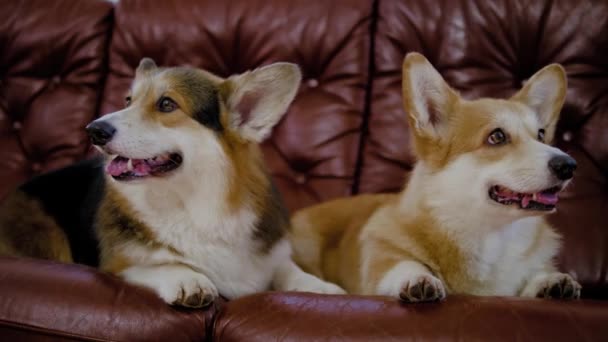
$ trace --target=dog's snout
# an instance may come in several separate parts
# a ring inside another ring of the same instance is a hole
[[[102,146],[106,144],[111,140],[117,130],[110,124],[106,122],[102,121],[95,121],[87,125],[85,129],[94,145]]]
[[[552,172],[558,179],[563,180],[567,180],[572,178],[574,172],[577,167],[576,161],[571,157],[567,155],[559,155],[551,158],[549,161],[548,165]]]

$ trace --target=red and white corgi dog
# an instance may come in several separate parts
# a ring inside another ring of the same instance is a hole
[[[219,295],[232,298],[270,289],[307,291],[327,293],[343,293],[343,289],[303,272],[290,258],[291,248],[286,234],[289,229],[289,218],[266,170],[258,143],[267,137],[296,95],[301,79],[299,67],[288,63],[278,63],[224,79],[195,68],[160,68],[148,57],[140,62],[124,109],[95,120],[86,128],[93,142],[106,157],[101,160],[88,161],[38,178],[24,185],[6,200],[0,211],[0,253],[7,255],[27,256],[96,265],[129,281],[153,289],[167,303],[191,307],[205,306]]]
[[[449,293],[570,298],[579,298],[581,287],[570,275],[557,272],[552,261],[559,249],[559,237],[543,217],[556,210],[559,192],[568,184],[576,167],[575,160],[559,149],[550,146],[566,93],[566,77],[563,68],[557,64],[549,65],[531,77],[520,91],[508,100],[486,98],[470,101],[461,98],[422,55],[410,52],[403,62],[403,98],[418,161],[404,190],[399,194],[365,195],[332,201],[297,212],[292,218],[295,259],[305,270],[341,286],[349,293],[388,295],[410,302],[441,300]]]

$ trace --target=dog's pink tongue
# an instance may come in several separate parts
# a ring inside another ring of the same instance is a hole
[[[550,205],[555,205],[558,201],[558,195],[555,193],[545,192],[541,192],[536,194],[536,201],[543,204]]]
[[[129,159],[122,157],[118,156],[111,161],[107,167],[106,172],[112,176],[117,177],[124,174],[131,174],[135,176],[146,176],[150,174],[152,170],[152,168],[145,160],[141,159],[131,159],[132,168],[133,169],[129,170]]]
[[[149,175],[151,171],[151,167],[144,161],[146,160],[138,159],[133,159],[132,162],[133,169],[132,171],[135,175],[140,176],[144,176]]]
[[[498,192],[498,195],[503,198],[507,200],[519,200],[519,194],[509,190],[505,188],[500,188]]]
[[[532,198],[532,196],[528,195],[524,195],[521,200],[521,207],[523,208],[527,208]]]
[[[106,169],[107,173],[111,175],[112,176],[118,176],[128,171],[128,159],[121,157],[116,157],[109,163]]]
[[[558,198],[557,194],[548,192],[540,192],[535,194],[535,199],[533,195],[527,194],[524,195],[521,200],[521,207],[524,208],[528,207],[529,203],[533,200],[536,202],[547,205],[554,205],[558,202]]]

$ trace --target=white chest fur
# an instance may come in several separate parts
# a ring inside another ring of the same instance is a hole
[[[227,208],[210,193],[197,192],[191,188],[187,194],[158,182],[157,186],[133,187],[121,192],[128,200],[137,216],[153,233],[158,241],[174,248],[183,255],[182,261],[198,269],[214,283],[222,295],[231,298],[269,289],[275,269],[281,261],[289,257],[289,246],[285,243],[279,243],[268,253],[261,253],[259,242],[254,239],[254,232],[257,216],[251,209],[243,208],[235,212],[228,212]]]
[[[469,276],[475,285],[468,291],[480,295],[517,295],[528,278],[542,269],[553,255],[554,248],[550,248],[551,241],[539,242],[539,218],[532,217],[518,220],[498,229],[493,230],[470,242],[470,254],[468,268]]]

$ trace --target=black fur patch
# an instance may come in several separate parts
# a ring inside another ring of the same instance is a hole
[[[120,241],[136,240],[146,242],[147,240],[143,233],[145,230],[143,223],[131,217],[124,212],[118,204],[109,201],[103,208],[106,212],[102,213],[108,217],[105,222],[106,226],[99,228],[104,229],[110,229],[122,236],[121,237]]]
[[[195,69],[185,68],[177,68],[171,71],[172,75],[177,82],[176,87],[179,92],[187,97],[191,102],[193,112],[192,117],[201,124],[215,131],[219,132],[223,131],[223,129],[220,118],[221,113],[218,90],[214,84]]]
[[[102,158],[96,158],[77,163],[69,167],[45,174],[35,178],[20,187],[20,190],[30,196],[38,199],[48,215],[54,218],[57,223],[65,232],[68,238],[74,262],[96,267],[99,263],[99,250],[93,226],[96,214],[104,192],[105,184]]]
[[[262,252],[268,253],[277,242],[284,237],[290,226],[289,214],[283,203],[282,197],[273,182],[271,180],[270,187],[269,196],[259,221],[254,232],[254,238],[262,242]]]

